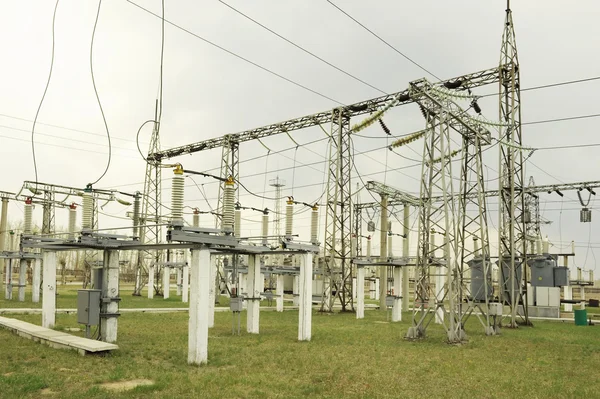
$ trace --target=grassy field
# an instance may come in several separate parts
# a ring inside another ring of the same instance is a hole
[[[195,397],[218,398],[387,398],[410,397],[480,398],[503,397],[539,398],[556,397],[600,397],[600,362],[599,327],[575,327],[573,323],[537,322],[534,328],[504,329],[500,336],[486,337],[475,322],[467,326],[469,343],[457,346],[445,344],[443,331],[438,325],[431,325],[428,339],[415,342],[405,341],[403,337],[409,325],[410,315],[405,314],[403,323],[387,323],[385,312],[367,311],[364,320],[356,320],[354,314],[313,315],[313,341],[297,342],[297,311],[261,313],[261,335],[231,335],[231,313],[215,314],[216,324],[209,335],[209,365],[202,367],[187,366],[187,315],[183,313],[152,314],[126,313],[119,320],[119,350],[108,356],[79,356],[76,352],[52,349],[17,336],[5,330],[0,331],[0,398],[72,397],[101,398],[186,398]],[[147,378],[155,383],[122,393],[107,392],[101,383]],[[75,315],[58,314],[56,328],[78,327]],[[15,318],[39,324],[41,315],[14,315]],[[136,299],[123,294],[123,307],[133,307]],[[242,326],[245,326],[245,313],[242,313]]]

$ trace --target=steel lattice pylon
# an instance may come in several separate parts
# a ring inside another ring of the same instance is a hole
[[[542,219],[540,213],[539,196],[533,192],[535,189],[535,182],[533,176],[530,175],[528,187],[525,194],[525,201],[523,219],[526,231],[526,241],[528,241],[532,244],[529,250],[530,255],[536,253],[534,246],[536,241],[541,235],[541,229]]]
[[[161,177],[162,173],[160,160],[152,160],[148,159],[146,166],[145,180],[144,185],[144,193],[141,199],[142,203],[141,207],[142,211],[140,217],[140,242],[147,244],[160,244],[162,231],[160,224],[161,218]],[[162,252],[155,250],[139,251],[136,268],[136,285],[133,295],[140,295],[143,287],[147,282],[143,277],[154,270],[154,291],[158,294],[162,293],[161,262]],[[158,123],[155,123],[150,141],[148,154],[153,154],[160,150],[160,140]]]
[[[499,117],[504,126],[500,127],[500,155],[499,200],[500,205],[499,218],[499,254],[501,282],[501,294],[504,303],[510,305],[510,327],[517,327],[517,312],[519,303],[523,304],[523,316],[525,323],[529,324],[527,304],[526,285],[522,283],[526,276],[527,268],[521,266],[526,264],[526,252],[525,227],[523,219],[524,193],[524,183],[521,122],[520,73],[510,1],[508,1],[502,41],[499,74]]]
[[[324,263],[324,274],[327,279],[324,285],[323,300],[321,306],[321,311],[332,311],[336,296],[341,304],[342,311],[354,310],[352,291],[352,271],[351,254],[352,212],[351,174],[352,162],[350,127],[350,117],[342,107],[333,110],[331,118],[331,149],[330,153],[327,192],[326,228],[324,244],[325,248],[323,257]]]

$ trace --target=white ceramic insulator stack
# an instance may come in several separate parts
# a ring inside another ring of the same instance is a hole
[[[388,254],[388,258],[392,258],[393,256],[393,237],[392,235],[388,235],[387,246]]]
[[[237,239],[238,238],[240,237],[241,225],[241,211],[240,209],[236,209],[234,213],[234,235]]]
[[[543,254],[548,254],[549,252],[549,247],[550,245],[549,240],[547,235],[544,240],[543,238],[542,246]]]
[[[317,208],[312,210],[311,219],[311,243],[316,244],[318,241],[318,212]]]
[[[228,231],[233,231],[234,223],[234,215],[235,189],[232,184],[225,184],[224,190],[223,207],[222,225],[222,229]]]
[[[199,227],[199,213],[194,213],[193,216],[193,227]]]
[[[77,214],[76,209],[70,207],[69,211],[68,230],[69,235],[68,233],[69,240],[73,240],[75,236],[74,235],[76,227],[76,218]]]
[[[94,200],[91,193],[87,192],[83,192],[83,199],[82,222],[82,230],[85,229],[89,230],[92,229],[93,219],[93,202]]]
[[[134,199],[133,216],[133,234],[136,238],[138,236],[139,230],[140,208],[141,204],[140,203],[140,197],[141,196],[137,195]]]
[[[173,221],[182,221],[183,219],[184,190],[184,175],[173,175],[172,186],[171,209],[171,216]]]
[[[474,254],[475,256],[479,256],[480,255],[478,238],[477,237],[473,237],[474,250]]]
[[[31,204],[25,204],[24,207],[24,223],[23,230],[24,234],[31,234],[32,232],[32,215],[33,205]]]
[[[268,214],[263,214],[262,217],[262,229],[263,245],[267,245],[268,230],[269,218]]]
[[[290,236],[292,235],[293,225],[293,204],[287,204],[286,207],[286,215],[285,234],[286,236]]]
[[[372,242],[370,238],[368,238],[367,241],[367,243],[366,255],[369,259],[371,256],[371,254]]]

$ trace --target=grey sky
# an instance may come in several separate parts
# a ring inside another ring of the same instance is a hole
[[[162,145],[167,148],[329,109],[336,104],[279,79],[166,24]],[[159,77],[160,20],[123,0],[104,0],[93,50],[96,82],[113,140],[112,169],[96,187],[118,187],[127,191],[142,190],[144,163],[135,150],[135,133],[142,122],[153,117]],[[94,96],[89,69],[89,47],[97,2],[61,0],[57,12],[55,65],[49,90],[38,121],[93,133],[88,134],[37,124],[36,137],[40,181],[81,187],[99,177],[105,166],[107,149],[100,112]],[[505,4],[503,0],[421,1],[336,1],[338,5],[430,71],[443,79],[492,67],[498,63]],[[17,191],[24,180],[34,180],[29,139],[31,122],[12,118],[33,119],[44,88],[50,63],[52,0],[6,2],[0,17],[3,62],[0,67],[0,123],[2,176],[0,190]],[[227,2],[289,39],[386,92],[404,89],[410,81],[427,75],[380,42],[323,0],[287,1],[232,1]],[[593,0],[570,2],[532,0],[513,3],[523,88],[600,75],[596,40],[600,35],[600,3]],[[166,1],[166,18],[238,54],[345,104],[378,96],[378,92],[312,58],[215,1]],[[320,161],[327,152],[325,142],[310,146],[319,156],[302,147],[288,152],[242,164],[242,176],[280,168],[291,169],[267,174],[268,180],[278,174],[289,183],[283,194],[291,194],[291,182],[297,187],[292,194],[300,201],[312,201],[322,193],[322,186],[298,187],[323,181],[324,163],[292,172],[292,165]],[[523,122],[598,113],[594,94],[600,86],[599,81],[523,93]],[[557,195],[541,195],[543,216],[554,223],[542,229],[558,247],[560,240],[578,242],[576,264],[594,268],[593,252],[585,253],[588,241],[600,245],[594,225],[579,224],[579,206],[572,191],[561,200]],[[598,179],[597,147],[536,152],[526,170],[540,184]],[[534,147],[600,142],[595,135],[598,119],[524,126],[524,142]],[[424,126],[416,106],[406,106],[391,110],[384,119],[395,135],[410,133]],[[384,149],[367,154],[383,164],[365,156],[357,157],[356,164],[362,175],[413,164]],[[419,167],[368,177],[417,193]],[[175,159],[191,170],[207,170],[218,166],[219,150]],[[318,127],[292,133],[297,142],[304,143],[325,137]],[[208,208],[192,181],[185,195],[188,205]],[[498,147],[485,154],[493,189],[498,165]],[[356,138],[356,152],[384,146],[387,140]],[[242,160],[268,152],[257,142],[241,146]],[[264,141],[272,151],[295,146],[288,137],[280,136]],[[496,98],[490,97],[480,102],[488,119],[497,120]],[[265,175],[242,180],[254,192],[264,191]],[[401,155],[415,159],[421,156],[422,141],[400,150]],[[135,0],[139,4],[160,15],[160,0]],[[216,198],[216,183],[199,177],[210,200]],[[250,206],[274,206],[250,196],[241,196],[241,203]],[[119,226],[127,222],[102,216],[101,227]],[[360,134],[379,137],[385,135],[376,124]],[[105,213],[124,215],[123,205],[107,205]],[[497,199],[489,201],[493,225],[497,224]],[[142,145],[146,153],[150,127],[142,131]],[[11,205],[11,219],[21,219],[20,207]],[[169,205],[169,181],[164,184],[164,202]],[[295,224],[305,231],[310,219],[302,219]],[[498,89],[493,85],[477,91],[484,95]],[[58,210],[58,225],[65,224],[66,217]],[[257,226],[247,225],[247,233],[258,232]],[[244,216],[258,221],[258,215],[250,213]],[[495,230],[490,233],[494,245],[497,240]],[[36,209],[36,221],[41,219],[41,209]],[[361,200],[373,199],[364,192]]]

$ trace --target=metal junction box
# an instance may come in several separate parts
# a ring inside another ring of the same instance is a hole
[[[77,317],[78,323],[88,325],[98,325],[100,321],[101,290],[88,289],[84,290],[78,290],[77,313]]]
[[[234,297],[230,298],[230,310],[234,312],[241,312],[243,309],[243,298],[241,297]]]
[[[554,285],[555,287],[559,287],[568,286],[569,284],[569,269],[566,267],[555,267],[553,268],[554,274]]]

